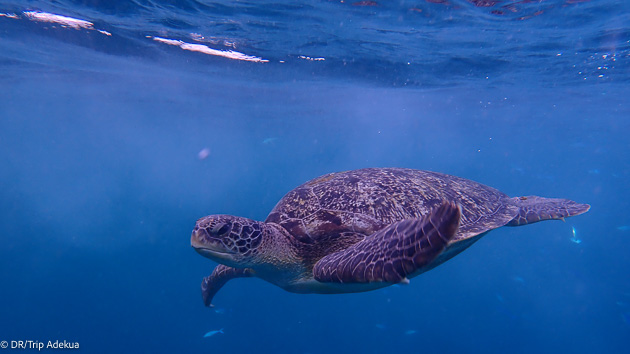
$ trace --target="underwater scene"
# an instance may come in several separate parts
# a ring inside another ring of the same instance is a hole
[[[628,353],[630,341],[630,2],[609,0],[323,0],[299,1],[105,0],[0,0],[0,352],[69,350],[94,353]]]

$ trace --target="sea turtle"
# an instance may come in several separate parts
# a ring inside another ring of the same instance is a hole
[[[309,181],[286,194],[278,203],[264,222],[228,215],[210,215],[197,220],[191,238],[191,245],[202,255],[220,263],[202,282],[202,294],[205,305],[209,307],[214,296],[228,280],[240,277],[259,277],[288,291],[298,293],[344,293],[368,291],[399,283],[408,283],[408,279],[433,268],[460,253],[491,230],[505,225],[515,226],[578,215],[589,210],[590,206],[565,199],[555,199],[532,196],[510,198],[500,191],[467,179],[434,172],[397,168],[368,168],[328,174]]]

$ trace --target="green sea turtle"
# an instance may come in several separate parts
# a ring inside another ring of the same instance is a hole
[[[358,170],[328,174],[309,181],[286,194],[278,203],[264,222],[228,215],[209,215],[198,220],[192,233],[191,244],[200,254],[220,263],[202,282],[202,294],[205,305],[209,307],[214,296],[229,279],[241,277],[259,277],[288,291],[298,293],[346,293],[367,291],[401,283],[448,260],[464,250],[491,230],[503,226],[518,226],[551,219],[559,219],[585,213],[591,206],[564,199],[555,199],[532,196],[511,198],[496,189],[462,178],[434,172],[397,168],[368,168]]]

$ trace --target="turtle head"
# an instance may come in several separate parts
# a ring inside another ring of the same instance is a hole
[[[260,252],[259,247],[265,235],[266,227],[265,223],[260,222],[245,218],[228,215],[211,215],[202,218],[197,221],[191,237],[191,245],[197,252],[206,257],[223,264],[237,268],[248,267],[257,263],[258,256]]]

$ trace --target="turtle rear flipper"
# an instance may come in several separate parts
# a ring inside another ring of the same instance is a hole
[[[211,275],[203,279],[201,286],[203,302],[206,306],[211,307],[211,303],[213,298],[220,289],[231,279],[245,277],[253,277],[254,273],[252,269],[246,268],[241,268],[239,269],[219,264],[213,271]]]
[[[430,213],[421,218],[407,219],[394,223],[346,249],[326,256],[319,260],[315,265],[313,271],[314,278],[319,282],[340,283],[365,283],[380,282],[395,283],[404,282],[409,275],[432,262],[444,249],[457,232],[461,215],[461,210],[457,205],[451,202],[445,202]]]
[[[515,205],[519,207],[519,212],[506,226],[516,226],[528,224],[546,220],[564,220],[564,218],[581,214],[586,212],[590,209],[590,205],[586,204],[581,204],[567,199],[547,198],[536,196],[528,196],[524,197],[516,197],[511,199]]]

